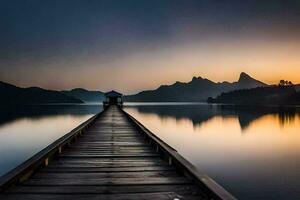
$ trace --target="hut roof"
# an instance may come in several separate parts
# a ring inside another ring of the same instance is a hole
[[[120,97],[124,96],[120,93],[113,90],[112,91],[106,92],[105,95],[107,97]]]

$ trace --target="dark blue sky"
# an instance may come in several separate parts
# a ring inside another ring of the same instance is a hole
[[[215,80],[224,79],[233,79],[242,69],[257,74],[255,70],[260,68],[261,64],[253,63],[243,63],[247,57],[252,59],[254,52],[264,50],[267,56],[283,54],[296,49],[290,44],[299,44],[300,26],[300,1],[257,1],[253,0],[235,1],[219,1],[215,0],[197,1],[183,1],[174,0],[170,1],[116,0],[99,1],[93,0],[0,0],[0,79],[24,86],[36,85],[48,88],[61,89],[76,87],[84,87],[96,89],[105,89],[114,88],[130,92],[155,86],[175,80],[186,80],[193,75],[205,75]],[[272,48],[287,48],[282,52],[278,52],[268,55]],[[234,57],[243,58],[240,62],[226,62]],[[279,60],[268,64],[267,69],[272,65],[276,66],[284,61]],[[111,82],[107,77],[116,76],[117,81]],[[272,81],[280,77],[272,78],[260,77]],[[295,70],[295,60],[290,70]],[[220,69],[229,73],[220,73]],[[244,54],[239,54],[240,49]],[[127,79],[123,76],[132,77]]]

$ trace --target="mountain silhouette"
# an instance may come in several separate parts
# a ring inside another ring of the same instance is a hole
[[[84,89],[80,88],[76,88],[71,90],[65,91],[63,91],[61,92],[67,95],[81,100],[85,102],[102,102],[104,99],[104,93],[100,91],[91,91]]]
[[[243,72],[240,75],[238,82],[236,84],[236,89],[246,89],[260,87],[264,87],[268,85],[260,81],[253,78],[247,74]]]
[[[300,92],[298,92],[294,86],[269,86],[267,87],[263,87],[248,89],[235,90],[230,92],[224,93],[215,98],[209,98],[207,103],[222,103],[240,105],[300,105]]]
[[[3,82],[0,81],[0,104],[3,105],[15,105],[38,104],[59,103],[82,103],[84,102],[80,100],[73,97],[68,96],[60,92],[51,90],[47,90],[37,87],[22,88]]]
[[[233,83],[227,82],[217,83],[202,77],[194,77],[191,81],[187,83],[179,82],[178,81],[171,85],[163,85],[156,89],[152,90],[143,91],[139,93],[132,95],[125,96],[125,101],[158,102],[174,102],[178,101],[182,102],[187,101],[193,102],[206,101],[208,97],[216,97],[222,93],[238,89],[245,89],[259,87],[267,86],[268,85],[253,78],[246,73],[242,72],[240,76],[238,81]]]

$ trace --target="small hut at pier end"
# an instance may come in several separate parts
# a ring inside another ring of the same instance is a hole
[[[113,90],[112,91],[105,93],[105,100],[103,102],[103,108],[105,109],[109,107],[111,105],[116,105],[122,107],[123,103],[123,98],[122,100],[123,95],[120,93]]]

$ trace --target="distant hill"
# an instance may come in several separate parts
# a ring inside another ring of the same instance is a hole
[[[82,103],[84,102],[80,100],[73,97],[68,96],[62,93],[57,91],[47,90],[41,88],[35,87],[26,88],[22,88],[6,83],[0,81],[0,104],[2,105],[6,105],[8,104],[13,105],[20,104],[18,105],[25,104],[37,104],[58,103]]]
[[[231,83],[227,82],[217,83],[207,79],[199,77],[194,77],[191,81],[187,83],[177,82],[171,85],[163,85],[158,88],[154,90],[143,91],[137,94],[125,96],[125,101],[130,101],[153,102],[161,102],[188,101],[193,102],[206,101],[208,97],[215,97],[219,95],[223,92],[226,92],[238,89],[244,89],[248,88],[263,87],[268,85],[251,77],[247,73],[241,73],[238,81]]]
[[[300,105],[300,92],[297,92],[294,86],[271,86],[269,87],[262,87],[250,89],[246,89],[231,91],[233,92],[223,93],[215,98],[209,98],[208,101],[210,103],[221,103],[241,105],[293,105],[295,104]]]
[[[100,91],[89,91],[81,88],[78,88],[67,91],[62,91],[63,93],[67,95],[81,100],[85,102],[102,102],[104,99],[104,93]]]

